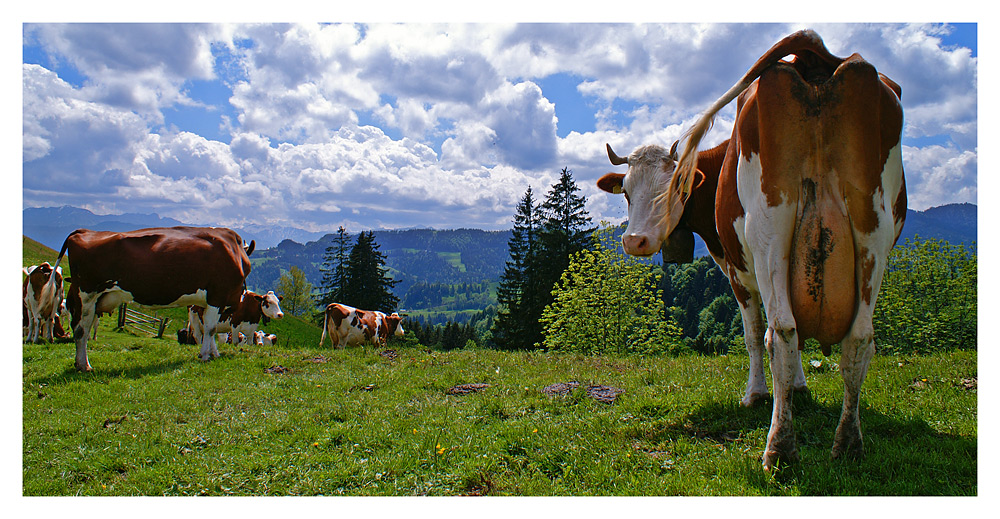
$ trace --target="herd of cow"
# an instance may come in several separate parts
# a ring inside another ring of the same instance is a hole
[[[628,226],[621,240],[626,253],[646,257],[662,251],[664,261],[683,262],[693,259],[693,234],[697,232],[730,282],[741,311],[750,367],[742,404],[748,406],[769,397],[763,359],[765,347],[770,359],[773,390],[772,419],[762,460],[765,470],[798,457],[792,418],[792,393],[807,390],[800,354],[805,339],[816,338],[827,355],[832,344],[841,344],[840,370],[845,384],[843,407],[832,450],[832,457],[863,454],[859,415],[860,389],[875,351],[871,318],[889,252],[901,232],[907,206],[901,154],[902,111],[900,87],[856,54],[844,59],[832,55],[814,31],[793,33],[776,44],[692,126],[682,155],[657,145],[642,146],[624,159],[606,147],[611,164],[628,166],[627,174],[608,173],[597,184],[608,193],[623,194],[628,202]],[[229,229],[172,228],[115,233],[78,230],[67,238],[54,267],[44,264],[30,271],[25,283],[25,302],[38,315],[48,315],[59,303],[46,297],[62,293],[59,262],[68,250],[73,279],[67,299],[77,351],[76,368],[90,371],[85,342],[96,316],[128,300],[159,306],[192,305],[199,309],[192,333],[202,344],[201,359],[219,355],[208,329],[222,330],[228,318],[232,333],[256,331],[247,325],[233,323],[236,308],[251,300],[250,310],[268,318],[281,318],[275,295],[256,296],[243,288],[253,244],[247,246]],[[398,314],[387,315],[333,304],[326,309],[321,346],[328,332],[334,345],[351,344],[402,333]],[[730,139],[707,151],[696,150],[717,112],[737,98],[737,116]],[[33,318],[28,338],[36,338],[39,330]]]
[[[246,289],[245,279],[250,270],[249,256],[254,248],[254,241],[247,246],[233,230],[221,228],[174,227],[144,229],[127,232],[76,230],[67,237],[53,267],[46,263],[24,269],[23,296],[24,321],[28,330],[27,340],[34,342],[43,337],[49,340],[67,336],[61,327],[61,312],[69,310],[72,334],[76,344],[76,369],[83,371],[92,371],[87,354],[87,340],[95,330],[98,315],[113,312],[120,304],[132,301],[154,307],[188,306],[188,324],[178,334],[179,343],[201,344],[200,357],[203,361],[219,355],[215,337],[222,333],[226,341],[237,344],[251,340],[258,344],[271,345],[278,337],[258,329],[260,325],[283,317],[279,296],[271,292],[260,295]],[[326,308],[321,346],[328,332],[334,347],[354,346],[366,341],[384,344],[389,335],[403,335],[399,313],[386,314],[333,303]],[[69,293],[64,296],[62,270],[59,264],[68,252],[71,273]]]

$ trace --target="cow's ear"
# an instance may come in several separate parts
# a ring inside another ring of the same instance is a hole
[[[613,194],[620,194],[623,192],[622,188],[625,175],[617,173],[607,173],[600,178],[597,182],[597,186],[604,191]]]
[[[278,295],[277,298],[280,302],[281,301],[283,300],[283,296],[282,295]]]

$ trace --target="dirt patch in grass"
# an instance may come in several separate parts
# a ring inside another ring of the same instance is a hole
[[[472,383],[470,384],[462,384],[454,386],[445,391],[446,393],[452,395],[462,395],[481,391],[490,387],[490,384],[480,383]]]
[[[270,374],[283,374],[288,373],[291,371],[290,369],[280,365],[276,365],[265,369],[264,372]]]
[[[623,389],[614,387],[596,384],[591,384],[586,387],[586,392],[587,396],[595,400],[603,403],[612,404],[616,401],[617,397],[625,392]],[[557,383],[544,387],[541,392],[551,396],[567,396],[580,387],[580,383],[573,381],[563,383]]]
[[[393,360],[399,357],[397,350],[390,349],[379,352],[379,355],[389,360]]]

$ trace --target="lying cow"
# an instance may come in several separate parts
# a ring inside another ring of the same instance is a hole
[[[264,346],[269,346],[277,344],[277,337],[274,333],[269,334],[259,330],[254,333],[254,344]]]
[[[171,307],[194,305],[205,307],[204,321],[208,328],[215,328],[224,309],[239,304],[251,266],[248,258],[254,247],[253,241],[246,247],[237,232],[222,228],[174,227],[144,229],[126,232],[76,230],[67,237],[56,261],[56,268],[67,251],[73,277],[67,298],[76,349],[76,369],[83,371],[92,371],[87,354],[87,339],[99,313],[109,312],[123,303],[133,301],[146,306]],[[212,334],[202,337],[200,357],[204,360],[219,356]]]
[[[400,323],[401,317],[396,313],[388,315],[378,311],[362,310],[338,303],[330,303],[325,310],[323,331],[321,335],[320,346],[322,346],[328,333],[333,347],[341,348],[358,345],[368,341],[377,344],[384,344],[389,335],[403,336],[404,332]]]
[[[258,327],[262,324],[267,324],[270,319],[280,319],[284,317],[279,303],[284,297],[276,296],[272,290],[264,295],[259,295],[251,291],[246,291],[241,300],[237,305],[224,311],[213,333],[230,333],[229,342],[240,344],[249,337],[253,337]],[[204,308],[192,305],[189,309],[189,319],[188,326],[196,340],[201,340],[205,330],[203,319]]]
[[[59,310],[63,302],[63,287],[62,268],[57,266],[54,268],[46,262],[40,265],[23,268],[23,273],[28,277],[24,278],[22,291],[24,310],[28,323],[28,341],[36,343],[40,336],[49,341],[53,340],[54,328],[59,316]]]

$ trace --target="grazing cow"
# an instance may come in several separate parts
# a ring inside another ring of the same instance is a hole
[[[28,341],[37,343],[40,336],[49,341],[54,339],[54,328],[59,318],[59,310],[63,303],[64,296],[62,270],[60,266],[53,267],[44,261],[41,265],[27,267],[23,269],[23,273],[27,276],[24,280],[22,290],[24,314],[27,318],[28,326]]]
[[[330,303],[325,310],[324,323],[320,344],[321,347],[328,333],[333,346],[340,348],[357,345],[366,342],[371,342],[382,345],[390,334],[401,336],[403,332],[400,322],[401,318],[397,313],[387,316],[382,312],[358,309],[338,303]]]
[[[73,276],[67,299],[76,347],[76,369],[91,372],[86,345],[88,335],[99,313],[108,312],[125,302],[133,301],[147,306],[164,307],[195,305],[206,307],[205,326],[214,329],[223,310],[238,304],[245,287],[245,277],[250,271],[249,254],[253,252],[254,242],[245,247],[237,232],[223,228],[174,227],[144,229],[126,232],[76,230],[66,238],[56,262],[57,266],[67,251]],[[212,334],[204,334],[200,355],[202,361],[219,355]]]
[[[404,337],[404,331],[401,324],[402,318],[397,312],[387,315],[382,312],[375,311],[377,324],[376,327],[375,341],[377,345],[385,346],[389,336]]]
[[[284,316],[279,303],[284,297],[276,296],[272,290],[264,295],[259,295],[251,291],[246,291],[238,304],[225,310],[221,315],[214,331],[216,333],[230,332],[228,343],[241,344],[246,338],[253,337],[258,327],[262,324],[266,324],[272,319],[280,319]],[[196,339],[201,338],[205,331],[203,319],[204,308],[192,305],[188,307],[189,313],[188,325]]]
[[[901,156],[902,112],[899,87],[856,54],[842,60],[830,54],[814,31],[802,31],[785,38],[763,55],[745,75],[694,124],[683,154],[662,153],[656,161],[637,151],[625,159],[616,158],[608,147],[613,163],[629,163],[629,174],[602,177],[598,184],[607,191],[624,191],[629,199],[629,224],[622,241],[628,254],[649,255],[662,248],[673,251],[675,235],[697,231],[728,278],[741,310],[751,366],[744,405],[768,394],[763,367],[763,344],[770,355],[774,397],[771,424],[763,457],[764,468],[770,470],[778,460],[792,461],[798,458],[791,412],[791,391],[806,387],[799,353],[806,338],[815,338],[827,355],[832,344],[841,344],[841,370],[845,385],[844,403],[832,450],[832,457],[863,454],[858,412],[860,389],[874,351],[872,314],[889,252],[901,232],[907,206]],[[731,138],[715,149],[695,152],[716,113],[738,95],[737,116]],[[762,305],[766,314],[766,329],[759,314]]]

